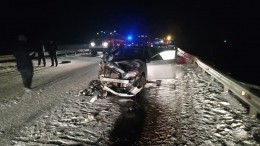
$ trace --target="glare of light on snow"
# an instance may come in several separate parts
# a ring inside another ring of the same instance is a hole
[[[225,106],[229,106],[230,104],[226,102],[218,102],[222,105]]]
[[[227,111],[219,109],[212,109],[213,112],[223,115],[227,114]]]
[[[218,129],[223,129],[227,127],[227,125],[225,124],[217,124],[216,127]]]
[[[232,128],[236,128],[242,126],[242,123],[232,123],[230,127]]]
[[[233,133],[234,137],[241,140],[249,138],[248,137],[248,136],[247,132],[243,129],[239,129],[235,131],[233,131]]]

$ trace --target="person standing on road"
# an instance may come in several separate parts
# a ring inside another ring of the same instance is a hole
[[[54,66],[54,61],[55,63],[56,68],[58,65],[58,63],[56,51],[58,50],[58,46],[54,43],[55,42],[51,40],[47,45],[47,48],[46,48],[48,52],[51,59],[51,67]]]
[[[43,65],[45,68],[46,64],[44,53],[44,48],[43,41],[41,41],[41,45],[39,47],[38,45],[36,49],[38,50],[36,50],[38,55],[38,66],[42,65],[41,64],[41,59],[43,61]]]
[[[34,56],[35,55],[34,50],[29,48],[27,37],[24,35],[18,35],[15,41],[15,45],[13,49],[13,55],[15,56],[17,64],[17,68],[20,73],[21,74],[24,87],[25,92],[26,91],[30,91],[32,82],[33,74],[33,66],[32,59]]]

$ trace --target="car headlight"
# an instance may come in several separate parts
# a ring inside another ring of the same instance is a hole
[[[126,79],[137,76],[139,73],[139,71],[137,70],[133,71],[130,71],[125,74],[124,78]]]
[[[105,48],[106,46],[107,48],[108,44],[107,42],[103,42],[102,44]]]
[[[96,45],[94,44],[96,43],[92,42],[90,44],[92,47]]]

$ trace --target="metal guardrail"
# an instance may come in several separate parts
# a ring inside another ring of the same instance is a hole
[[[249,88],[237,81],[236,80],[222,74],[215,70],[198,59],[199,58],[194,57],[194,62],[206,72],[209,74],[217,80],[223,85],[224,85],[224,91],[226,91],[226,92],[230,90],[231,91],[242,100],[250,106],[249,114],[251,115],[255,115],[255,116],[260,113],[260,97],[249,91]]]

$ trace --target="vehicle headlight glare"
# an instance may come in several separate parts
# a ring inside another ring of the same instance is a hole
[[[92,47],[96,45],[95,44],[94,42],[90,42],[92,43],[90,44]]]
[[[103,42],[102,46],[103,45],[105,47],[109,46],[108,45],[108,43],[107,42]]]

